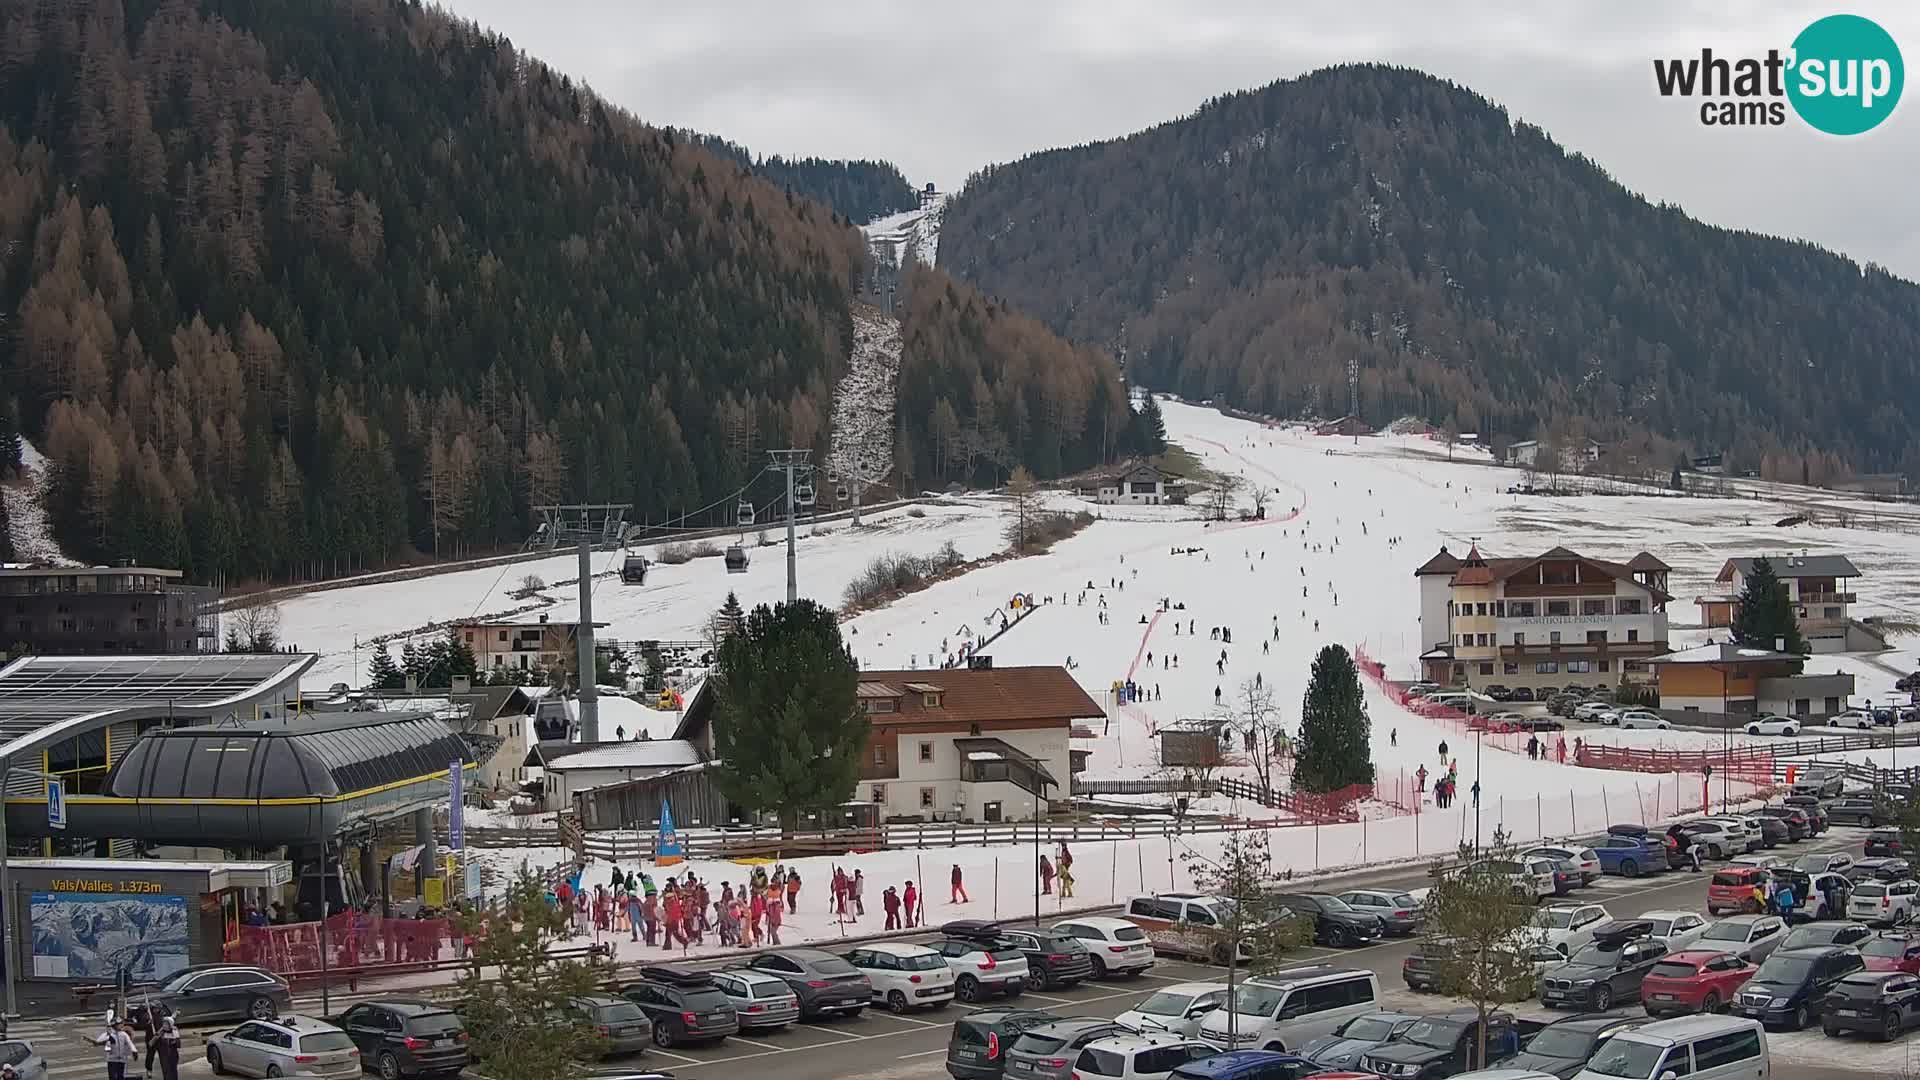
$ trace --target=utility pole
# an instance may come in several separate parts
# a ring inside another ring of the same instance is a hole
[[[1358,407],[1357,390],[1358,364],[1357,356],[1349,358],[1347,371],[1350,391],[1350,411],[1349,416],[1353,426],[1352,443],[1357,446]]]
[[[787,539],[786,563],[787,577],[787,603],[792,604],[797,601],[797,582],[795,520],[796,516],[795,488],[796,472],[810,479],[813,471],[810,461],[812,451],[808,449],[768,450],[771,461],[766,470],[783,474],[785,482],[787,519],[786,525]]]
[[[597,700],[597,674],[592,607],[591,547],[589,541],[583,538],[578,545],[579,623],[576,630],[578,679],[577,697],[579,712],[580,738],[583,743],[596,743],[600,739]]]

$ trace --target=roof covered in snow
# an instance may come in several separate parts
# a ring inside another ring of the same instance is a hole
[[[1841,577],[1861,577],[1860,571],[1844,555],[1787,555],[1769,558],[1776,577],[1783,579]],[[1750,575],[1759,556],[1728,559],[1717,576],[1718,581],[1731,581],[1736,571],[1743,576]]]
[[[1683,664],[1748,663],[1774,661],[1801,661],[1806,657],[1796,654],[1739,645],[1729,642],[1715,642],[1647,659],[1649,664]]]
[[[695,764],[701,760],[697,749],[686,740],[658,739],[569,745],[561,747],[536,747],[530,755],[530,759],[536,755],[549,771],[559,772],[588,769],[644,769],[677,767]]]

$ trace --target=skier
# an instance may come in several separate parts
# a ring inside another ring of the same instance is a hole
[[[1397,727],[1390,729],[1390,746],[1397,747]]]

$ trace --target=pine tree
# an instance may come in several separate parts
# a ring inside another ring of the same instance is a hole
[[[641,643],[641,654],[644,670],[642,687],[647,694],[656,695],[665,688],[664,670],[665,662],[657,640],[646,640]],[[730,592],[729,599],[734,599]]]
[[[1781,651],[1804,655],[1811,651],[1799,630],[1787,587],[1777,576],[1770,559],[1763,556],[1754,560],[1737,601],[1737,612],[1731,627],[1732,639],[1740,645],[1771,650],[1784,641]]]
[[[748,616],[742,631],[721,643],[713,679],[716,707],[713,725],[716,755],[712,776],[724,795],[739,806],[777,812],[784,828],[793,829],[808,811],[824,811],[848,799],[854,790],[870,727],[856,700],[857,668],[842,639],[834,611],[803,598],[792,604],[756,607]]]
[[[1150,456],[1162,453],[1168,448],[1164,416],[1156,398],[1149,392],[1145,396],[1140,410],[1134,414],[1133,426],[1135,431],[1134,448],[1138,453]]]
[[[0,562],[8,561],[15,557],[8,506],[4,494],[0,494]]]
[[[1304,696],[1294,779],[1296,788],[1327,793],[1355,784],[1371,784],[1375,774],[1371,758],[1370,723],[1356,667],[1343,645],[1331,644],[1322,648],[1312,665],[1310,681]]]
[[[368,674],[368,688],[378,690],[398,689],[404,685],[404,676],[394,661],[387,645],[381,644],[370,662]]]
[[[410,677],[414,679],[416,687],[428,685],[424,678],[430,661],[424,650],[416,648],[412,641],[408,640],[403,645],[400,663],[400,668],[403,678],[401,686],[405,686],[405,678]]]

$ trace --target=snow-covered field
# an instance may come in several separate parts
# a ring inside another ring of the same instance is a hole
[[[863,226],[870,245],[875,246],[877,252],[886,253],[889,245],[892,262],[898,266],[909,251],[921,265],[932,266],[936,263],[940,227],[948,194],[939,194],[926,206],[881,217]]]
[[[897,395],[896,388],[901,356],[901,325],[896,318],[860,304],[853,311],[855,339],[846,373],[840,379],[834,391],[832,420],[833,444],[828,454],[829,472],[850,489],[879,481],[891,474]]]
[[[23,440],[20,475],[8,483],[0,484],[0,499],[5,499],[14,550],[17,558],[24,562],[33,562],[61,566],[77,564],[64,553],[52,535],[41,494],[46,485],[48,461],[33,444]]]

